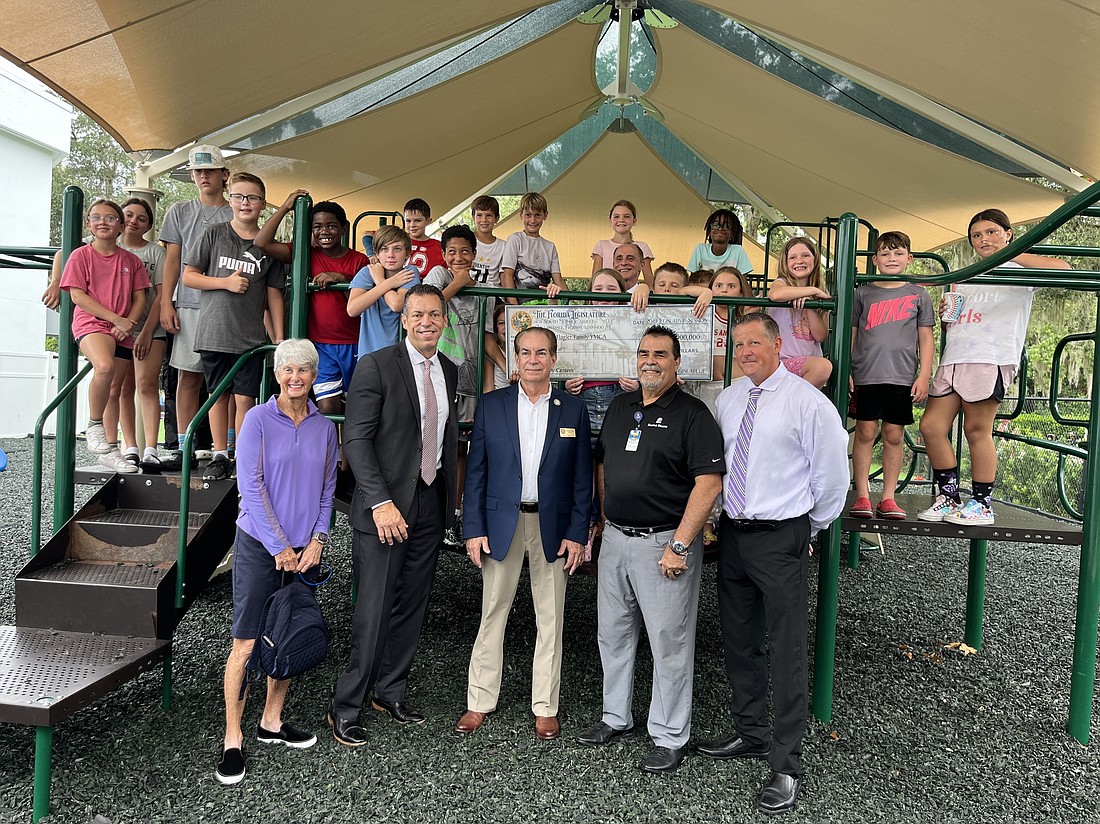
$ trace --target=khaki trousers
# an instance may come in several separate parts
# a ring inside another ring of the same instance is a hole
[[[508,618],[517,590],[524,557],[528,559],[537,633],[532,668],[532,687],[531,710],[537,716],[557,716],[562,662],[562,637],[564,622],[564,604],[567,579],[564,557],[551,564],[547,562],[543,550],[537,513],[520,513],[518,523],[507,553],[501,562],[483,555],[483,586],[482,619],[469,664],[467,709],[487,713],[497,708],[503,669],[503,643]]]

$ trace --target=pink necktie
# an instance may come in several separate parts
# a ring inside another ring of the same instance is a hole
[[[436,394],[431,376],[431,361],[424,360],[422,373],[424,400],[424,410],[422,430],[423,438],[421,468],[421,476],[425,483],[429,485],[434,482],[437,473],[436,469],[438,446],[438,410]]]

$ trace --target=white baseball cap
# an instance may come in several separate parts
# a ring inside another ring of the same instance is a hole
[[[212,145],[196,145],[189,151],[188,170],[209,169],[224,169],[228,168],[221,150],[217,147]]]

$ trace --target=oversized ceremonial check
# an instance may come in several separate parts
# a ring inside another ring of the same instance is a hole
[[[713,310],[700,319],[692,316],[692,306],[649,306],[645,313],[634,312],[630,306],[551,306],[526,304],[506,307],[508,374],[515,369],[514,337],[521,331],[532,326],[546,327],[554,331],[558,341],[558,358],[551,380],[566,380],[573,377],[583,377],[589,380],[613,380],[623,376],[637,378],[637,348],[646,328],[656,324],[668,327],[680,337],[681,363],[678,373],[683,380],[711,380]]]

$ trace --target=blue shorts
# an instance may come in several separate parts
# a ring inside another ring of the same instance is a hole
[[[358,344],[337,344],[315,343],[319,358],[317,377],[313,386],[315,397],[319,400],[331,397],[342,397],[349,389],[357,360]]]
[[[261,615],[267,599],[283,585],[283,573],[276,569],[274,558],[262,543],[237,526],[234,548],[232,576],[233,588],[233,616],[231,638],[247,640],[255,639],[259,636]]]

